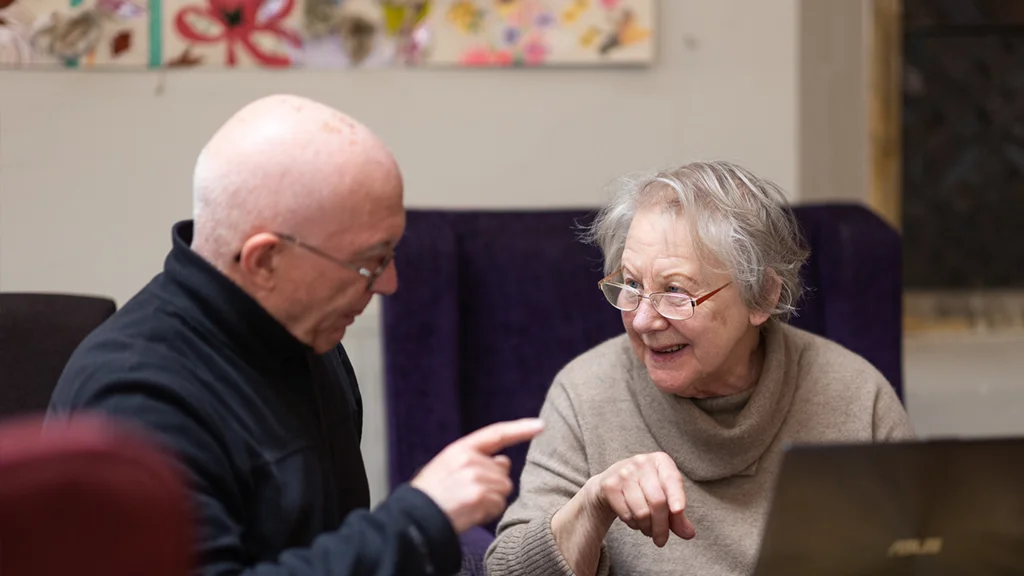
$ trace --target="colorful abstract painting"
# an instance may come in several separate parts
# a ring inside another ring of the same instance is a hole
[[[164,19],[162,48],[165,65],[173,67],[205,65],[236,67],[248,66],[318,68],[348,68],[422,64],[423,49],[429,38],[424,35],[431,2],[398,0],[163,0]]]
[[[303,32],[304,38],[303,48],[297,56],[296,66],[313,68],[411,66],[425,64],[426,50],[432,39],[430,32],[432,12],[435,2],[420,0],[377,0],[371,3],[364,0],[304,0]]]
[[[245,66],[288,67],[292,65],[290,53],[302,44],[299,28],[299,11],[294,0],[163,0],[162,56],[165,67],[204,65],[238,67]]]
[[[433,66],[477,67],[645,64],[654,57],[654,0],[0,0],[0,66],[71,66],[83,68],[111,65],[135,67],[309,68],[328,69]]]
[[[0,68],[48,67],[70,67],[87,68],[126,67],[144,68],[149,60],[150,40],[150,20],[145,0],[0,0]]]
[[[654,1],[650,0],[450,0],[438,3],[436,13],[443,13],[444,18],[435,20],[436,39],[430,48],[429,61],[433,64],[449,64],[467,66],[642,64],[652,62],[654,55]]]

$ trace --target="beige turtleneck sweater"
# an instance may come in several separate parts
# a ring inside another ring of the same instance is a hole
[[[572,575],[550,531],[551,517],[579,491],[590,477],[600,474],[616,462],[635,455],[663,451],[673,458],[683,475],[688,517],[696,529],[696,537],[688,542],[672,535],[666,547],[658,549],[649,538],[616,520],[605,537],[598,575],[731,575],[752,573],[784,446],[791,443],[898,440],[914,437],[907,415],[887,380],[867,361],[835,343],[786,325],[773,323],[764,329],[765,362],[756,388],[728,397],[693,400],[666,394],[656,388],[633,353],[626,335],[618,336],[581,355],[564,368],[555,379],[541,411],[546,431],[532,441],[520,483],[520,494],[501,520],[496,538],[485,559],[491,576]]]

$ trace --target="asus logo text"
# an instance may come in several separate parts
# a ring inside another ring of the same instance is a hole
[[[909,538],[896,540],[890,545],[887,555],[891,557],[922,556],[927,555],[935,555],[941,553],[943,542],[941,537],[919,538]]]

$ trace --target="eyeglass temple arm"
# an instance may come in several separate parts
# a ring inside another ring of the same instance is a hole
[[[622,272],[623,268],[620,268],[620,269],[612,273],[598,281],[598,287],[601,288],[602,284],[612,279],[613,277]]]
[[[713,291],[698,298],[694,302],[695,306],[700,304],[713,296],[731,284],[730,282],[714,290]]]
[[[362,276],[368,278],[372,278],[372,272],[362,267],[338,259],[328,253],[321,250],[302,241],[296,237],[289,234],[278,232],[271,232],[276,236],[282,240],[335,263],[336,264],[356,272]],[[238,252],[234,258],[236,262],[240,262],[242,252]]]

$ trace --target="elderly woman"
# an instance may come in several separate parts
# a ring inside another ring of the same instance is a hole
[[[557,375],[540,413],[547,431],[532,442],[521,479],[520,494],[499,524],[497,537],[486,557],[492,576],[700,574],[747,574],[753,570],[784,446],[788,443],[897,440],[914,436],[905,411],[888,381],[864,359],[832,342],[784,324],[801,292],[798,273],[807,255],[782,191],[774,184],[730,163],[693,163],[625,187],[599,215],[591,234],[604,252],[607,277],[599,284],[610,304],[621,311],[625,332],[577,357]]]

